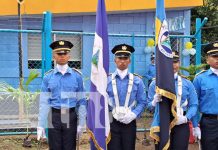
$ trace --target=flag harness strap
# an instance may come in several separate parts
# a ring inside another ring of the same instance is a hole
[[[129,73],[129,81],[128,86],[127,93],[124,106],[125,108],[129,108],[128,107],[129,102],[132,89],[133,85],[133,81],[134,75],[131,73]],[[115,75],[116,74],[112,74],[112,87],[114,95],[115,101],[115,107],[120,107],[118,95],[116,82]],[[135,104],[135,100],[130,106],[130,108],[134,106]]]
[[[181,76],[178,76],[178,87],[177,102],[177,115],[183,115],[183,108],[181,108],[187,106],[187,102],[188,104],[187,99],[180,107],[182,95],[182,80]]]

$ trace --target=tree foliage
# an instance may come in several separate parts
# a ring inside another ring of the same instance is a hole
[[[180,66],[180,70],[183,70],[189,73],[189,76],[187,76],[188,79],[192,81],[193,81],[194,78],[197,73],[201,70],[205,69],[208,65],[206,64],[202,64],[198,65],[191,65],[187,67]]]
[[[204,5],[200,7],[195,7],[197,8],[192,9],[192,16],[191,20],[192,26],[192,33],[195,33],[195,29],[196,25],[195,22],[196,18],[201,18],[203,21],[204,17],[207,17],[208,19],[208,21],[202,29],[202,42],[204,43],[213,42],[218,40],[218,0],[204,0]]]

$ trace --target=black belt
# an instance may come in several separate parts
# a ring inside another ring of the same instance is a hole
[[[218,120],[218,115],[214,114],[202,114],[202,118],[203,117],[211,119],[215,119]]]
[[[74,107],[72,108],[65,108],[57,109],[52,107],[51,111],[52,109],[52,113],[53,112],[57,113],[66,114],[69,112],[69,113],[74,112],[75,112],[75,108]]]

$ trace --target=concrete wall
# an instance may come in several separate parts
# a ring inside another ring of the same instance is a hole
[[[108,32],[111,34],[145,34],[154,35],[154,26],[155,12],[136,12],[134,13],[110,14],[108,16]],[[18,67],[18,47],[17,34],[13,33],[0,33],[1,38],[0,43],[0,81],[5,81],[17,87],[19,74]],[[60,30],[90,32],[95,32],[95,15],[69,16],[71,15],[62,16],[58,16],[53,14],[53,30]],[[135,38],[134,40],[130,37],[109,37],[109,43],[110,51],[114,45],[122,43],[126,43],[134,46],[136,50],[134,54],[134,72],[139,74],[143,76],[146,71],[146,67],[150,62],[150,55],[147,55],[143,52],[146,45],[146,38]],[[90,36],[84,35],[82,39],[82,70],[84,77],[89,77],[93,43],[94,37]],[[174,18],[182,15],[185,19],[185,28],[181,30],[177,31],[183,33],[187,35],[190,33],[190,10],[179,10],[175,11],[167,11],[167,18]],[[30,16],[23,19],[23,29],[41,29],[42,22],[42,18],[39,17],[35,18]],[[24,76],[27,77],[29,70],[27,66],[28,49],[27,34],[23,34],[23,62]],[[11,28],[15,26],[9,23],[10,19],[1,19],[0,22],[4,25],[0,25],[0,28]],[[41,78],[35,80],[31,87],[33,89],[40,88]],[[110,72],[113,72],[115,70],[115,66],[113,62],[114,57],[111,53],[110,58]],[[89,81],[86,81],[85,85],[88,91],[89,88]]]

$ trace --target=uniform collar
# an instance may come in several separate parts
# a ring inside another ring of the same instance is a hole
[[[122,71],[118,69],[116,69],[115,74],[117,76],[118,76],[122,79],[126,78],[125,77],[129,75],[128,68]]]
[[[68,66],[64,66],[67,68],[66,73],[68,73],[72,74],[72,69],[67,65]],[[58,70],[58,66],[56,66],[54,70],[54,72],[55,74],[59,72],[60,73],[62,73]]]
[[[211,67],[207,72],[208,75],[214,74],[214,73],[211,69]]]
[[[213,73],[217,75],[218,77],[218,69],[213,69],[215,68],[210,67],[210,69],[212,72]]]

